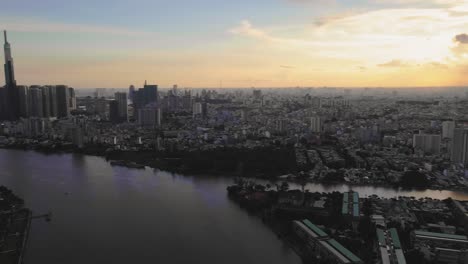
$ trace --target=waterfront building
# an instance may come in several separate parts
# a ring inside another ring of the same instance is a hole
[[[56,88],[57,108],[57,117],[60,118],[65,118],[69,116],[70,112],[69,101],[70,103],[70,90],[68,86],[64,85],[57,85]]]
[[[57,91],[56,86],[45,86],[48,87],[49,97],[50,115],[52,117],[57,117],[58,115],[58,106],[57,95]]]
[[[29,117],[29,88],[26,86],[20,85],[18,86],[17,87],[18,91],[18,95],[20,111],[20,117],[27,118],[25,117]]]
[[[12,121],[18,120],[20,116],[20,109],[19,104],[18,93],[15,76],[14,69],[14,65],[12,56],[10,43],[8,41],[7,37],[7,33],[8,32],[4,31],[4,52],[5,62],[4,66],[5,80],[5,89],[3,94],[4,114],[6,119]]]
[[[311,251],[311,255],[317,257],[318,259],[327,263],[338,264],[363,264],[362,260],[347,249],[334,239],[330,238],[323,230],[306,219],[301,221],[293,221],[293,232],[306,244],[306,248]]]
[[[31,86],[29,90],[29,116],[41,118],[44,117],[43,108],[43,96],[41,88],[36,86]]]
[[[342,211],[342,215],[348,220],[351,221],[354,230],[358,230],[357,229],[359,223],[360,215],[359,195],[357,192],[349,191],[351,192],[347,192],[343,193]]]
[[[396,229],[392,228],[388,230],[385,230],[378,228],[377,229],[378,251],[380,253],[381,263],[384,264],[392,264],[390,263],[399,264],[406,264],[406,260],[403,252],[401,243]]]
[[[50,88],[47,86],[43,86],[40,88],[42,92],[42,97],[43,115],[46,119],[47,118],[51,117],[51,101]]]

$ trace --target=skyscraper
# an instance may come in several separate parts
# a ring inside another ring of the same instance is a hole
[[[128,121],[128,111],[127,94],[122,92],[119,92],[115,93],[115,100],[117,101],[118,111],[118,118],[120,122],[124,122]]]
[[[115,100],[111,101],[110,104],[110,121],[114,123],[128,122],[128,109],[127,94],[122,92],[118,92],[116,93],[115,94]]]
[[[44,86],[40,88],[42,91],[42,97],[43,113],[43,117],[44,117],[48,118],[51,117],[51,113],[50,108],[51,110],[50,99],[50,89],[48,86]]]
[[[29,117],[29,88],[26,86],[20,85],[18,86],[17,87],[18,91],[18,95],[20,112],[20,117],[27,118],[25,117]]]
[[[18,92],[16,88],[16,82],[14,72],[14,68],[13,59],[11,53],[11,47],[7,39],[7,33],[8,32],[4,31],[4,48],[5,62],[4,66],[5,78],[5,83],[6,81],[5,88],[4,100],[6,115],[6,119],[11,120],[17,120],[19,117],[19,107]]]
[[[65,85],[57,85],[56,88],[57,108],[57,117],[60,118],[65,118],[69,116],[70,112],[69,102],[70,100],[70,96],[69,91],[70,93],[69,87]]]
[[[42,118],[43,116],[43,96],[42,91],[40,87],[31,87],[29,91],[29,104],[30,116],[33,117],[37,117]]]
[[[57,94],[56,90],[57,92],[56,86],[48,86],[49,92],[50,111],[50,116],[53,117],[57,117],[58,115],[58,109]]]

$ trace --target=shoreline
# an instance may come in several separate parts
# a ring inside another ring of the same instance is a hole
[[[144,157],[148,154],[154,155],[161,154],[154,151],[150,151],[146,150],[142,151],[115,151],[107,152],[103,148],[99,149],[79,149],[69,146],[60,149],[27,147],[18,145],[14,146],[8,146],[0,145],[0,149],[7,149],[27,151],[32,151],[46,155],[61,154],[79,154],[104,158],[111,166],[117,166],[135,169],[142,169],[147,166],[153,169],[163,170],[173,173],[197,175],[205,174],[206,175],[217,176],[221,175],[235,178],[242,177],[263,180],[272,180],[272,177],[266,176],[266,174],[253,171],[245,171],[241,173],[237,172],[213,169],[203,170],[191,169],[184,166],[181,158],[173,158],[161,156],[152,157],[153,161],[145,160],[136,160],[134,156],[128,156],[128,154],[141,153]],[[311,180],[307,180],[306,184],[318,184],[331,187],[341,185],[346,185],[352,187],[365,187],[386,188],[401,191],[450,191],[468,193],[468,187],[460,187],[440,188],[432,186],[421,188],[406,188],[398,185],[378,183],[372,184],[353,183],[344,181],[330,182],[322,182]],[[277,183],[284,181],[291,183],[300,184],[295,177],[291,178],[279,179],[276,174],[274,179]]]

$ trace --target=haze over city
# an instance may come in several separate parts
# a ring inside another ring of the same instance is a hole
[[[453,0],[278,0],[240,1],[62,0],[11,0],[0,5],[0,20],[3,66],[0,83],[0,264],[204,263],[245,264],[468,264],[468,1]]]
[[[22,75],[18,82],[25,85],[59,83],[65,83],[77,88],[122,88],[145,79],[166,87],[175,83],[188,87],[260,87],[329,86],[357,87],[363,86],[461,86],[466,84],[468,41],[468,4],[462,0],[402,0],[396,1],[384,0],[348,1],[332,0],[310,1],[306,0],[218,1],[213,0],[191,1],[116,0],[111,3],[88,0],[71,2],[54,0],[5,1],[0,10],[0,26],[9,31],[9,41],[14,44],[16,71]]]

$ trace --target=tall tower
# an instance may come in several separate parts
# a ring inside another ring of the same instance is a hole
[[[14,73],[13,59],[11,53],[11,48],[10,44],[7,39],[7,33],[8,32],[4,31],[4,46],[5,66],[5,77],[6,85],[8,86],[14,84],[16,84]]]
[[[6,101],[5,103],[6,111],[6,115],[7,119],[12,120],[17,120],[19,117],[19,107],[18,92],[16,88],[16,82],[14,72],[14,68],[13,59],[11,53],[11,47],[7,39],[7,33],[8,32],[4,31],[4,50],[5,62],[4,66],[6,87],[5,96]]]

